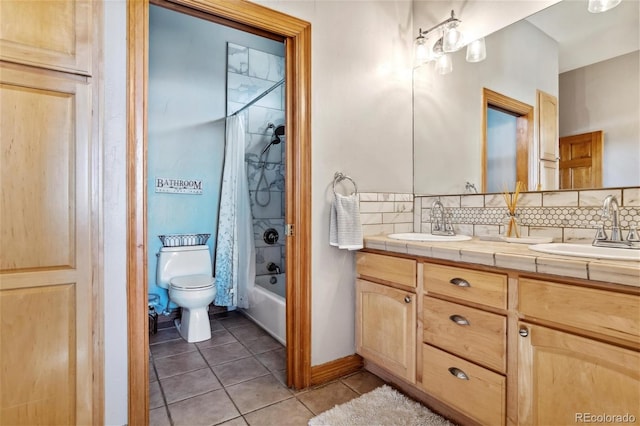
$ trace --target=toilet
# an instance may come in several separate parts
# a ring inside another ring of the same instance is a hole
[[[168,290],[170,300],[182,308],[182,318],[175,320],[175,325],[183,339],[190,343],[203,341],[211,339],[211,330],[208,313],[208,305],[213,301],[216,294],[215,281],[213,274],[210,253],[208,245],[198,245],[196,246],[164,247],[159,250],[156,274],[156,284],[160,287]]]

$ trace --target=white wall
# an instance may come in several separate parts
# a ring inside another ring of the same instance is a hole
[[[559,110],[560,136],[566,136],[600,130],[604,130],[603,175],[603,187],[635,186],[640,185],[640,67],[640,52],[636,51],[625,55],[560,74]]]
[[[104,1],[104,88],[102,97],[103,105],[103,147],[104,184],[103,188],[104,218],[104,333],[105,425],[122,425],[127,423],[128,398],[127,333],[126,275],[126,122],[126,1]]]

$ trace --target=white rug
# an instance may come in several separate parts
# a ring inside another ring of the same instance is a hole
[[[424,406],[408,398],[389,386],[384,385],[376,389],[346,403],[334,407],[311,419],[307,425],[311,426],[454,426],[449,421],[434,413]]]

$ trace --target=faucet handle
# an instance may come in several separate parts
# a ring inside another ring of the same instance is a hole
[[[640,236],[638,230],[639,229],[635,227],[631,227],[627,236],[626,240],[630,242],[640,242]]]
[[[600,224],[595,226],[596,230],[596,234],[594,238],[594,241],[606,240],[609,238],[608,237],[604,228],[604,225]]]

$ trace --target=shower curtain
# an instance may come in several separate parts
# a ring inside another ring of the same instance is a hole
[[[214,303],[219,306],[237,306],[243,308],[249,308],[249,296],[254,285],[255,277],[255,252],[249,190],[245,162],[245,133],[242,115],[233,115],[226,118],[226,129],[225,154],[215,258],[216,295]]]

